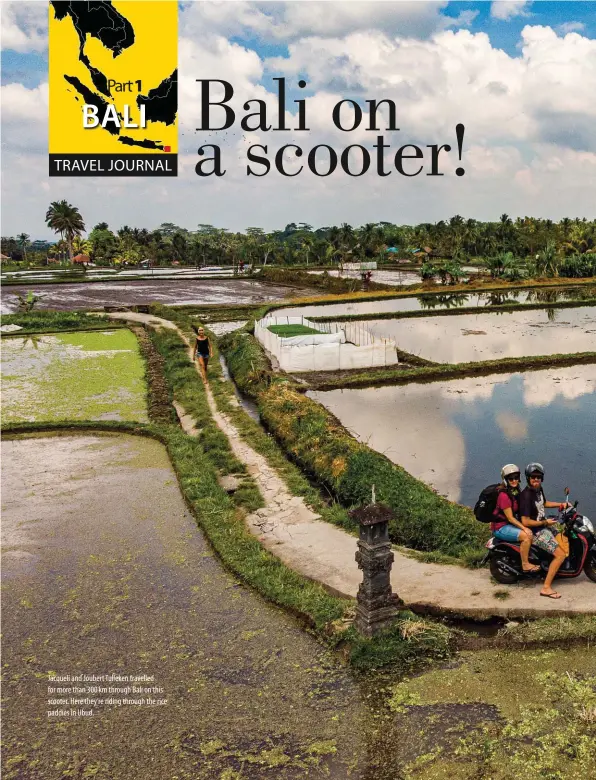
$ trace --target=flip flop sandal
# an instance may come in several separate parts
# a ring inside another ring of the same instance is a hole
[[[546,597],[557,600],[561,598],[561,594],[557,592],[549,593],[551,594],[543,593],[541,591],[540,596]]]
[[[536,573],[540,571],[540,566],[535,565],[528,569],[523,569],[523,573],[528,574]]]

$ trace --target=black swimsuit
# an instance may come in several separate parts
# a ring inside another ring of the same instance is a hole
[[[209,344],[208,338],[200,339],[197,336],[196,343],[196,351],[199,356],[203,358],[205,364],[207,363],[210,355]]]

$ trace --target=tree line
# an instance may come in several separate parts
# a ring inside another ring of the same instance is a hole
[[[31,243],[24,232],[15,238],[2,238],[2,253],[15,260],[39,260],[41,256],[73,260],[76,254],[85,254],[97,265],[137,265],[145,259],[156,265],[177,263],[199,267],[211,265],[329,265],[364,260],[421,262],[423,277],[439,276],[444,282],[458,277],[463,263],[482,261],[494,276],[519,278],[527,268],[543,275],[592,275],[596,270],[596,220],[564,218],[559,221],[529,217],[511,219],[506,213],[493,223],[455,216],[448,220],[414,225],[401,225],[388,222],[370,223],[357,227],[346,224],[316,228],[302,222],[287,224],[284,229],[267,232],[259,227],[249,227],[243,232],[234,232],[201,223],[192,231],[167,221],[154,230],[125,225],[113,231],[106,222],[97,223],[84,239],[85,224],[78,208],[64,201],[52,202],[46,214],[46,224],[61,237],[52,247],[40,242]]]

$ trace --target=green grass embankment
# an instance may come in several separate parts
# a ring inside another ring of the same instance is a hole
[[[8,333],[2,333],[2,337],[25,335],[31,333],[48,333],[64,331],[85,330],[109,330],[125,326],[98,316],[75,311],[33,311],[25,313],[18,313],[2,316],[2,325],[20,325],[21,330]]]
[[[469,508],[448,501],[384,456],[354,439],[340,423],[321,405],[301,393],[296,384],[273,374],[265,354],[257,340],[245,330],[227,336],[221,341],[231,374],[242,392],[257,400],[263,422],[297,463],[326,487],[346,507],[370,502],[372,484],[375,485],[377,500],[389,505],[395,512],[395,518],[390,524],[391,541],[425,552],[436,552],[471,564],[483,556],[483,544],[489,536],[486,528],[477,522]]]
[[[271,302],[261,316],[276,309],[307,305],[322,305],[355,302],[367,302],[381,300],[417,297],[423,296],[427,298],[465,294],[469,295],[487,292],[515,292],[522,289],[549,291],[553,288],[569,287],[579,289],[596,284],[596,280],[592,277],[583,279],[573,278],[560,278],[552,279],[538,278],[514,283],[496,279],[477,279],[451,286],[445,286],[427,282],[403,287],[380,285],[381,289],[370,287],[368,291],[362,291],[358,286],[348,290],[335,290],[329,289],[329,293],[316,296],[297,297],[289,301]],[[285,271],[288,284],[293,284],[293,271]],[[430,308],[426,314],[431,314],[434,310]],[[496,309],[501,304],[496,304]]]
[[[591,352],[537,356],[504,358],[495,360],[472,362],[457,364],[444,364],[434,363],[398,350],[399,359],[413,366],[409,368],[400,367],[374,368],[364,371],[345,372],[340,378],[336,375],[326,380],[321,373],[303,375],[312,389],[325,390],[379,386],[386,384],[396,385],[411,383],[422,383],[435,381],[513,372],[543,370],[549,368],[596,363],[596,352]]]
[[[279,267],[264,267],[255,278],[261,281],[283,285],[322,289],[334,293],[351,292],[361,290],[363,284],[361,278],[343,278],[322,274],[315,274],[302,271]],[[368,290],[386,290],[390,289],[387,285],[373,282],[369,282]]]
[[[336,322],[363,321],[412,318],[480,314],[489,314],[536,310],[574,308],[596,305],[596,298],[590,299],[580,299],[572,301],[564,301],[549,303],[514,303],[494,304],[482,306],[465,306],[451,308],[435,309],[430,308],[413,311],[401,311],[359,314],[334,315],[317,317],[312,315],[308,318],[315,322]]]

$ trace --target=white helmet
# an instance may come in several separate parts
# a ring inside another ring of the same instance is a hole
[[[505,481],[509,477],[515,474],[519,477],[521,476],[520,470],[518,466],[514,464],[506,464],[501,470],[501,478]]]

